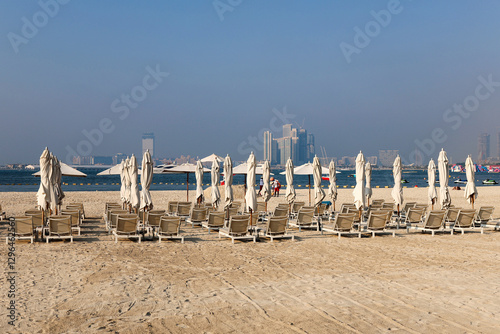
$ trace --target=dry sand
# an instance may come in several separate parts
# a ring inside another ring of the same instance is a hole
[[[82,235],[72,243],[56,241],[49,244],[16,242],[16,302],[19,318],[14,328],[7,324],[7,285],[4,278],[0,287],[0,332],[46,333],[77,332],[163,333],[296,332],[319,333],[377,332],[442,333],[500,333],[500,232],[470,233],[463,235],[439,235],[399,232],[396,237],[380,236],[373,238],[338,238],[316,232],[294,232],[297,241],[263,242],[256,243],[219,241],[216,233],[208,234],[199,228],[182,227],[187,242],[146,242],[121,241],[116,245],[104,230],[104,225],[100,218],[106,201],[118,201],[118,192],[67,192],[65,202],[84,202],[88,219],[84,223]],[[9,216],[20,214],[35,203],[35,193],[0,193],[0,203]],[[496,217],[500,216],[500,187],[481,187],[477,205],[493,205],[497,208]],[[168,200],[185,199],[185,191],[159,191],[152,194],[156,208],[166,208]],[[425,203],[427,189],[405,189],[405,200]],[[344,202],[352,202],[352,189],[340,189],[338,205]],[[454,205],[467,207],[461,191],[451,191]],[[390,189],[374,189],[374,198],[390,199]],[[281,197],[272,199],[269,208],[284,200],[284,191]],[[307,191],[301,188],[299,198],[307,200]],[[0,231],[3,238],[6,233],[6,224],[2,222]],[[6,247],[2,247],[1,257],[7,259]]]

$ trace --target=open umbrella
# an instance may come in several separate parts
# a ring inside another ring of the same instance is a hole
[[[208,156],[201,159],[202,164],[203,163],[208,162],[222,162],[224,159],[221,157],[215,154],[212,154]]]
[[[469,155],[466,161],[465,166],[466,171],[467,183],[465,189],[465,198],[467,199],[468,203],[472,205],[472,209],[474,209],[474,202],[478,195],[474,180],[475,179],[474,164],[470,155]]]
[[[321,187],[322,176],[322,167],[320,163],[319,159],[316,155],[313,161],[313,167],[314,189],[314,206],[316,207],[320,205],[323,200],[325,196],[325,194]]]
[[[309,162],[307,163],[302,165],[294,168],[294,170],[293,174],[296,175],[308,175],[308,179],[309,197],[309,205],[311,205],[311,183],[310,176],[313,175],[313,164]],[[321,167],[321,174],[329,174],[329,170],[325,167]],[[284,171],[279,174],[286,174],[286,171]]]
[[[436,203],[437,197],[437,193],[435,185],[436,179],[436,166],[433,159],[432,158],[429,162],[428,169],[428,182],[429,186],[428,191],[428,197],[432,207],[432,211],[434,208],[434,204]]]
[[[369,207],[370,203],[370,200],[372,195],[371,180],[372,168],[370,162],[367,162],[365,166],[365,176],[366,180],[365,195],[367,200],[367,204]]]
[[[219,164],[217,160],[214,160],[212,165],[211,172],[211,190],[212,204],[215,210],[216,209],[217,209],[220,203],[220,194],[218,186],[219,184],[219,179],[220,175],[219,170]]]
[[[335,204],[337,197],[336,176],[336,169],[335,162],[332,160],[329,165],[329,186],[328,195],[331,199],[333,203],[334,209],[333,207],[333,211],[335,211]]]
[[[287,161],[286,166],[286,171],[285,169],[286,175],[287,188],[286,191],[286,199],[289,204],[289,206],[295,201],[296,197],[296,192],[294,188],[293,181],[294,183],[294,167],[293,162],[291,158],[290,157]],[[270,192],[269,195],[271,195]]]
[[[51,200],[51,190],[52,184],[50,179],[51,159],[49,150],[46,147],[45,149],[40,157],[40,185],[39,189],[37,193],[37,202],[41,209],[45,211],[49,208]]]
[[[401,159],[399,155],[398,155],[395,160],[393,164],[394,187],[391,193],[392,196],[397,207],[398,214],[399,216],[400,210],[401,205],[402,207],[403,199],[403,190],[401,185],[402,171]]]
[[[270,165],[268,160],[266,160],[263,165],[263,178],[262,197],[266,203],[265,206],[265,210],[267,213],[267,204],[271,197],[270,178]],[[288,185],[287,187],[287,195],[288,193]],[[288,182],[288,177],[287,180]]]
[[[446,152],[442,149],[439,155],[438,159],[439,181],[440,185],[440,189],[439,193],[440,195],[440,199],[441,209],[444,210],[449,208],[451,204],[451,197],[449,193],[448,185],[449,173],[448,160]]]
[[[167,169],[164,170],[163,173],[175,173],[186,174],[186,193],[187,199],[185,200],[189,201],[189,174],[191,173],[195,173],[197,168],[197,165],[189,163],[186,163]],[[203,172],[210,172],[210,170],[206,168],[203,168]]]
[[[128,201],[126,196],[127,192],[126,190],[127,186],[127,181],[126,174],[128,174],[128,172],[126,167],[126,163],[123,159],[119,165],[120,167],[120,181],[121,179],[120,196],[123,207]]]
[[[251,215],[252,215],[256,208],[257,204],[255,189],[255,183],[256,175],[255,171],[256,167],[256,161],[255,156],[252,151],[247,161],[247,168],[248,166],[247,175],[247,188],[245,198],[246,202],[246,206]],[[252,219],[251,222],[252,224]]]
[[[227,155],[224,161],[224,174],[225,196],[225,202],[224,207],[225,209],[229,209],[233,201],[232,180],[233,182],[233,168],[232,161],[229,155]]]
[[[140,196],[138,184],[138,169],[137,160],[136,158],[133,154],[130,159],[130,163],[128,172],[129,172],[131,184],[130,190],[131,198],[130,196],[130,201],[131,207],[135,209],[136,212],[139,207],[140,201]]]
[[[203,201],[203,186],[202,188],[203,182],[203,175],[204,171],[203,169],[202,162],[198,159],[195,171],[196,185],[196,200],[198,205],[200,205]]]
[[[148,149],[143,155],[142,166],[141,183],[142,187],[141,194],[141,203],[140,207],[145,211],[153,209],[153,205],[151,195],[149,189],[151,185],[153,176],[153,163],[151,155]]]
[[[360,214],[363,209],[365,205],[365,160],[364,156],[361,151],[356,158],[356,184],[355,188],[353,192],[354,199],[354,203]]]
[[[84,173],[58,160],[59,162],[60,167],[62,176],[80,177],[84,177],[88,176]],[[33,175],[39,177],[41,173],[41,171],[39,171],[31,175]]]

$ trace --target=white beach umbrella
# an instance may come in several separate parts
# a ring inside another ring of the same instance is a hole
[[[50,155],[50,167],[49,171],[50,187],[50,196],[51,200],[50,203],[50,207],[51,211],[55,214],[57,214],[58,199],[57,188],[56,190],[57,166],[55,157],[51,152]]]
[[[60,167],[62,176],[80,177],[84,177],[88,176],[84,173],[58,160],[59,162]],[[31,175],[33,175],[39,177],[40,177],[41,171],[39,171]]]
[[[256,161],[255,156],[252,151],[247,161],[247,173],[246,182],[247,188],[245,197],[246,207],[249,211],[254,212],[256,209],[257,203],[255,190],[255,186],[256,172],[255,174],[256,166]]]
[[[248,163],[246,162],[243,163],[233,168],[233,175],[246,175],[248,170]],[[263,175],[263,165],[256,165],[255,173],[259,175]],[[272,174],[271,172],[270,175]]]
[[[37,193],[37,202],[39,206],[40,206],[42,210],[48,210],[51,200],[51,186],[52,186],[50,178],[51,160],[50,153],[47,147],[45,149],[40,157],[40,185],[39,189]]]
[[[325,196],[325,194],[322,188],[321,189],[322,173],[322,167],[320,163],[319,159],[316,155],[313,161],[313,167],[314,189],[314,206],[319,206],[323,200]]]
[[[233,168],[232,161],[229,155],[227,155],[224,161],[224,173],[225,195],[225,201],[224,208],[227,209],[230,207],[233,201],[232,180],[233,182]]]
[[[199,160],[198,159],[195,172],[196,184],[196,200],[199,205],[203,202],[203,176],[204,170],[202,164],[203,163]]]
[[[432,158],[429,162],[428,169],[428,182],[429,186],[428,191],[428,198],[433,208],[434,204],[436,203],[437,197],[437,193],[435,185],[436,181],[436,167],[435,163],[433,159]]]
[[[125,187],[125,203],[130,205],[131,201],[131,189],[130,164],[130,158],[127,157],[124,164]]]
[[[364,208],[365,204],[365,161],[364,155],[361,151],[356,158],[356,184],[355,188],[353,192],[354,199],[354,203],[359,211]]]
[[[311,203],[311,182],[310,178],[313,173],[313,164],[309,162],[307,163],[302,165],[294,168],[294,170],[293,174],[296,175],[308,175],[308,179],[309,197],[309,206]],[[321,174],[329,174],[329,170],[325,167],[321,167]],[[286,170],[280,173],[280,174],[284,175],[286,174]]]
[[[196,173],[197,167],[197,165],[189,163],[186,163],[167,169],[164,170],[163,173],[169,173],[186,174],[186,193],[187,199],[185,200],[189,201],[189,174],[192,173]],[[206,168],[202,168],[203,172],[203,173],[208,172],[210,172],[210,170]]]
[[[394,200],[394,201],[398,208],[398,214],[399,212],[399,208],[402,206],[403,202],[403,190],[401,185],[402,173],[401,157],[398,155],[395,160],[393,166],[394,187],[392,190],[391,194]]]
[[[370,162],[367,162],[365,165],[365,175],[366,181],[365,194],[367,201],[368,206],[370,200],[372,195],[371,180],[372,168]]]
[[[286,166],[286,180],[287,184],[286,195],[285,194],[288,203],[290,204],[294,202],[296,198],[296,192],[293,185],[294,181],[294,167],[293,162],[290,157],[287,161]],[[270,190],[269,189],[269,199],[271,195]],[[269,176],[268,178],[268,183],[269,181]],[[265,181],[264,179],[264,183],[265,185]]]
[[[216,161],[218,163],[224,161],[224,159],[222,157],[215,154],[212,154],[208,156],[201,159],[202,164],[203,163],[208,162],[212,162],[212,163]]]
[[[440,199],[441,209],[444,210],[449,208],[451,204],[451,197],[449,193],[448,184],[449,180],[449,172],[448,159],[446,153],[443,148],[439,155],[438,160],[439,179],[440,187],[439,195]]]
[[[217,209],[220,203],[220,199],[219,184],[219,179],[220,175],[219,170],[219,164],[217,160],[213,160],[215,161],[212,163],[211,176],[211,190],[212,204],[215,209]]]
[[[128,172],[126,167],[126,163],[123,159],[119,165],[120,167],[120,177],[121,183],[120,192],[120,196],[122,203],[127,203],[126,190],[126,185],[127,181],[126,174],[128,174]]]
[[[141,204],[140,206],[144,211],[153,209],[153,204],[151,196],[149,189],[151,185],[153,176],[153,163],[151,155],[147,149],[143,156],[142,164],[141,185],[142,186],[141,193]]]
[[[65,196],[63,191],[62,190],[61,181],[62,183],[62,174],[60,161],[58,160],[56,156],[53,156],[53,184],[55,199],[55,208],[59,207],[62,205],[62,201]]]
[[[474,164],[470,155],[469,155],[466,161],[465,166],[466,171],[467,183],[465,189],[465,198],[467,199],[468,203],[472,205],[472,208],[474,208],[474,202],[478,195],[474,180],[475,178]]]
[[[133,154],[130,159],[129,172],[131,183],[130,194],[131,192],[130,203],[132,207],[132,208],[137,209],[139,208],[140,200],[140,194],[138,184],[138,169],[137,160],[136,158]]]
[[[334,212],[335,210],[335,204],[337,197],[336,176],[336,169],[335,162],[332,160],[329,165],[329,186],[328,195],[332,201],[334,205]]]
[[[270,166],[269,161],[265,160],[263,167],[263,175],[262,179],[263,179],[262,193],[262,197],[266,203],[266,212],[267,210],[267,203],[270,199],[272,194],[271,192],[270,181]]]

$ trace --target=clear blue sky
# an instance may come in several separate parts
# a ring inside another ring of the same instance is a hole
[[[90,155],[111,155],[117,152],[140,154],[142,132],[155,132],[158,156],[172,157],[188,154],[201,157],[212,153],[231,154],[235,160],[245,159],[251,149],[262,159],[262,146],[253,148],[248,138],[276,124],[273,108],[296,116],[292,120],[316,135],[316,147],[324,146],[329,156],[355,156],[361,149],[368,155],[376,155],[379,149],[399,149],[406,158],[416,146],[415,140],[431,140],[436,147],[433,151],[429,142],[424,160],[438,155],[441,145],[457,161],[464,161],[467,154],[477,155],[477,135],[484,130],[492,133],[492,154],[496,156],[496,132],[500,130],[500,45],[498,41],[500,1],[450,1],[442,2],[401,0],[399,6],[391,1],[301,1],[221,0],[217,10],[212,0],[196,1],[175,0],[165,1],[73,1],[48,8],[53,17],[47,15],[36,1],[8,1],[0,2],[1,115],[0,164],[16,162],[36,162],[45,145],[64,160],[69,148],[90,151]],[[372,36],[368,44],[358,37],[357,52],[346,57],[340,45],[356,47],[356,27]],[[151,77],[145,82],[151,90],[144,90],[143,78],[149,73],[147,67],[170,73],[159,77],[159,84]],[[377,23],[371,12],[388,11],[388,6],[393,12],[388,22]],[[468,101],[473,112],[462,115],[448,109]],[[131,109],[120,99],[133,91],[140,100]],[[94,134],[95,145],[85,146],[84,129]],[[480,86],[479,75],[494,82],[488,88]],[[107,130],[101,138],[95,131],[100,123]],[[442,129],[438,142],[430,134],[436,128]],[[30,25],[38,29],[35,35]]]

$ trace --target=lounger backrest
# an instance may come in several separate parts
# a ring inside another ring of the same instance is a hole
[[[241,215],[239,216],[233,216],[230,218],[229,225],[229,234],[232,235],[245,235],[247,234],[250,220],[250,216],[246,215]]]
[[[339,213],[336,218],[335,221],[335,229],[339,231],[348,231],[352,230],[354,222],[356,218],[356,214],[352,213]]]
[[[180,217],[166,216],[162,216],[160,222],[159,232],[163,235],[178,235],[180,231],[180,221],[181,223]]]
[[[240,207],[241,209],[242,203],[241,201],[233,201],[231,205],[231,207],[236,208],[239,212]]]
[[[292,206],[292,212],[294,213],[298,213],[298,212],[305,204],[305,202],[295,201]]]
[[[155,213],[149,212],[148,215],[148,224],[152,227],[159,227],[160,225],[160,223],[161,217],[165,215],[165,213]]]
[[[408,210],[406,213],[407,220],[410,222],[420,222],[424,213],[424,211],[423,209],[411,207]]]
[[[118,216],[122,215],[126,215],[129,214],[127,210],[112,210],[110,213],[110,222],[111,228],[116,228],[118,219]]]
[[[372,199],[372,205],[379,205],[381,206],[384,202],[384,200],[382,199]]]
[[[416,204],[414,207],[414,208],[421,209],[425,212],[424,213],[427,211],[428,207],[428,205],[424,204]]]
[[[458,227],[467,228],[472,227],[475,215],[476,215],[476,211],[474,210],[465,210],[463,209],[459,211],[457,218],[455,222],[455,226]]]
[[[314,213],[315,208],[314,206],[302,206],[300,210],[298,211],[313,211]]]
[[[205,208],[193,208],[190,216],[191,221],[195,222],[199,222],[207,220],[207,209]]]
[[[222,227],[224,226],[225,218],[224,212],[210,212],[208,218],[208,226],[211,227]]]
[[[238,213],[238,208],[236,207],[230,207],[229,210],[229,217],[236,216]]]
[[[414,207],[417,203],[415,202],[406,202],[404,206],[402,211],[406,213],[407,215],[409,210],[409,209]]]
[[[256,212],[264,212],[265,210],[265,202],[257,202]]]
[[[137,215],[133,214],[126,214],[122,215],[117,216],[117,222],[116,231],[120,233],[130,233],[128,234],[136,233],[139,218]]]
[[[53,216],[49,217],[49,233],[54,234],[71,234],[72,231],[71,226],[71,216],[67,215],[56,215],[58,216]]]
[[[286,216],[288,213],[288,208],[280,207],[276,207],[274,211],[273,216],[282,217],[282,216]]]
[[[176,213],[177,211],[177,209],[178,201],[170,201],[168,204],[168,212],[172,214]]]
[[[189,201],[188,203],[184,202],[180,202],[177,207],[177,214],[180,216],[189,216],[190,214],[191,208],[191,204]]]
[[[81,225],[80,224],[80,220],[81,216],[80,215],[80,211],[61,210],[61,215],[67,215],[71,217],[71,224],[73,227]]]
[[[341,208],[340,212],[343,213],[348,213],[351,208],[352,211],[353,207],[355,210],[356,208],[355,204],[351,203],[343,203],[341,207]]]
[[[382,209],[383,205],[382,207],[382,204],[374,204],[372,203],[369,208],[372,210],[377,210]]]
[[[17,216],[19,217],[14,217],[15,223],[15,231],[16,235],[32,235],[33,233],[33,220],[32,216]]]
[[[28,210],[26,211],[25,212],[25,216],[31,216],[32,218],[33,225],[35,228],[39,227],[43,227],[43,212],[38,210]]]
[[[494,209],[494,207],[490,206],[482,206],[484,207],[480,207],[480,208],[477,215],[477,220],[484,221],[488,221],[491,219]]]
[[[382,209],[385,209],[394,210],[394,204],[392,203],[384,203],[386,202],[382,203]]]
[[[371,212],[368,219],[367,225],[368,229],[377,230],[381,230],[385,229],[387,222],[387,213],[385,212]]]
[[[268,220],[267,227],[267,233],[270,234],[277,235],[281,235],[286,233],[286,228],[288,221],[288,217],[272,217]]]
[[[299,210],[297,218],[297,222],[300,224],[311,224],[313,219],[314,211],[310,210],[304,210],[304,208],[303,208]]]
[[[445,219],[446,211],[442,210],[433,210],[428,213],[425,222],[424,227],[430,229],[440,229]]]
[[[452,222],[456,221],[458,214],[461,209],[462,208],[455,207],[451,207],[449,208],[448,208],[445,215],[445,219],[450,222]]]

